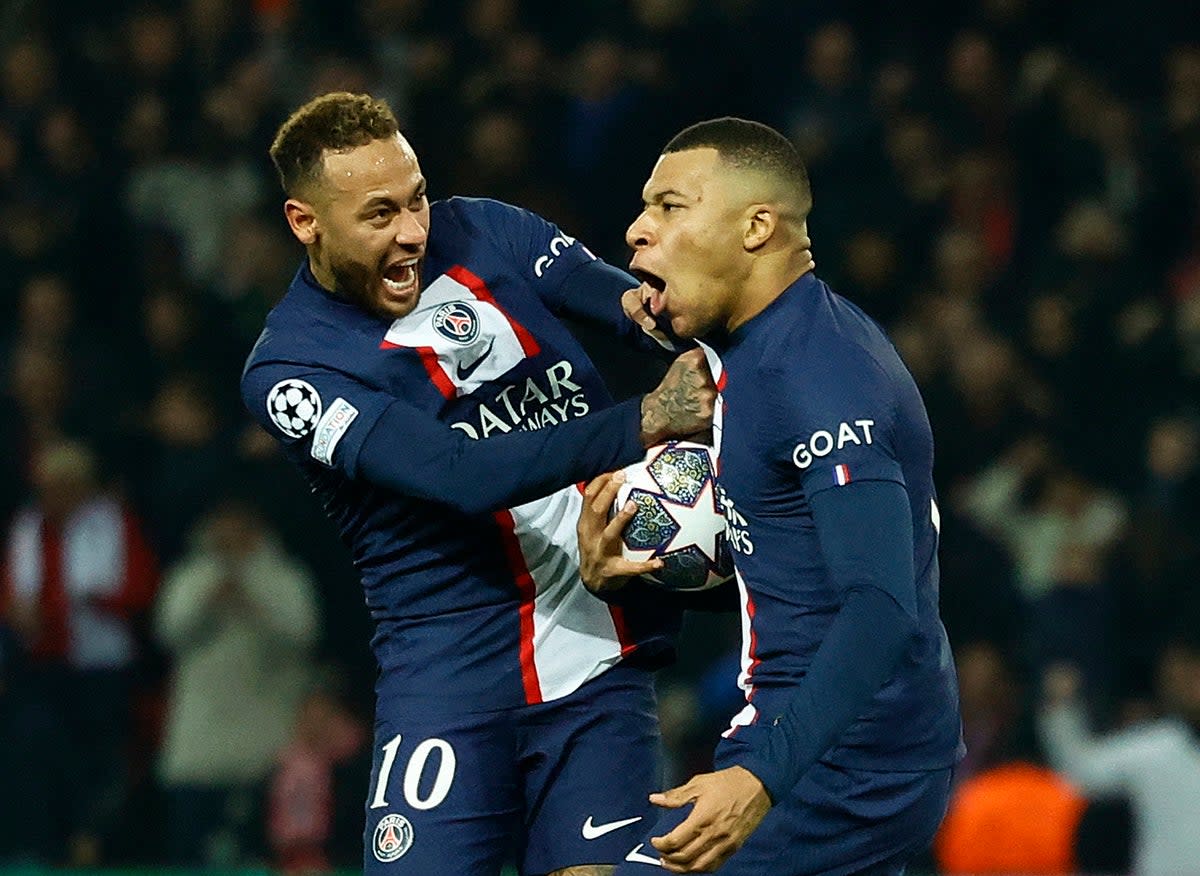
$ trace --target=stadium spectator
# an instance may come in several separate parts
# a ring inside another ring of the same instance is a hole
[[[287,740],[311,674],[310,655],[318,634],[319,618],[311,575],[282,549],[259,513],[241,502],[227,501],[212,508],[195,527],[190,551],[167,573],[156,609],[155,631],[174,661],[159,774],[166,792],[169,859],[181,864],[234,866],[253,859],[256,818],[267,778],[277,754]]]
[[[355,868],[361,856],[361,780],[370,770],[369,731],[348,705],[344,682],[328,672],[311,686],[302,702],[294,732],[280,752],[268,788],[268,838],[277,868],[284,873],[323,871],[332,867]]]
[[[8,529],[2,582],[6,617],[28,657],[30,709],[40,718],[41,733],[21,746],[34,756],[21,764],[15,785],[29,789],[31,805],[49,804],[40,830],[24,838],[30,855],[87,866],[103,860],[106,834],[121,817],[128,765],[124,747],[130,724],[130,690],[138,658],[139,618],[153,598],[157,583],[157,563],[142,533],[140,521],[122,501],[102,487],[94,454],[82,443],[55,441],[38,450],[32,472],[36,499],[17,513]]]
[[[1195,828],[1200,803],[1200,651],[1193,628],[1183,637],[1175,638],[1162,652],[1158,666],[1158,688],[1163,718],[1102,737],[1092,735],[1082,695],[1082,679],[1078,670],[1066,663],[1052,667],[1045,674],[1039,721],[1040,737],[1053,765],[1088,794],[1099,797],[1122,795],[1129,797],[1134,821],[1134,872],[1141,876],[1171,876],[1192,871],[1200,857],[1200,833]]]

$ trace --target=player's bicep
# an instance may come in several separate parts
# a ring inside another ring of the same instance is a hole
[[[794,473],[805,494],[810,496],[825,489],[846,486],[857,481],[889,481],[906,485],[895,439],[895,409],[884,384],[871,370],[848,367],[835,375],[815,373],[811,382],[801,386],[780,385],[773,394],[778,404],[778,421],[770,424],[784,465]]]
[[[913,546],[914,540],[912,516],[907,491],[900,485],[890,481],[859,481],[843,489],[824,490],[812,496],[810,502],[813,520],[825,565],[834,584],[842,594],[848,596],[852,591],[873,588],[888,594],[911,620],[917,619],[917,606]]]
[[[303,456],[331,469],[338,469],[351,478],[356,477],[358,455],[364,441],[383,412],[395,401],[391,396],[340,373],[328,370],[273,364],[252,369],[243,379],[243,399],[252,417],[296,456]]]

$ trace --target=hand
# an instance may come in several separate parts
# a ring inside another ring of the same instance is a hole
[[[651,838],[651,843],[660,854],[664,869],[678,873],[712,872],[722,865],[746,840],[770,809],[771,800],[760,780],[740,765],[696,776],[684,785],[665,792],[650,795],[650,803],[668,808],[679,808],[690,802],[694,804],[691,812],[683,822],[665,836]]]
[[[661,443],[669,438],[689,436],[710,429],[716,396],[716,389],[702,349],[696,348],[679,355],[671,365],[658,386],[643,398],[641,407],[642,415],[641,437],[644,446],[648,448]]]
[[[666,349],[671,350],[677,349],[665,332],[658,327],[656,319],[645,306],[652,289],[644,283],[637,288],[628,290],[623,293],[621,300],[622,307],[627,317],[641,328],[643,332]]]
[[[624,586],[630,577],[656,571],[665,564],[657,558],[641,562],[629,561],[622,556],[621,534],[636,512],[637,505],[630,500],[609,522],[608,515],[620,486],[624,481],[624,471],[600,475],[589,483],[584,491],[582,508],[577,526],[577,536],[579,544],[581,578],[589,591],[595,594],[617,590]]]
[[[1078,668],[1073,664],[1066,662],[1059,662],[1050,666],[1044,671],[1042,679],[1042,688],[1043,702],[1048,706],[1052,707],[1064,705],[1078,700],[1083,684],[1082,676]]]

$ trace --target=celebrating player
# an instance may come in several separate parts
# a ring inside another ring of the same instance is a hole
[[[600,321],[651,347],[623,310],[622,293],[637,284],[542,218],[499,202],[458,198],[429,204],[418,160],[386,105],[365,95],[334,93],[301,106],[280,129],[270,152],[286,192],[285,218],[308,255],[248,359],[242,385],[245,404],[299,466],[352,550],[376,629],[372,644],[379,666],[374,762],[367,801],[366,872],[405,872],[430,876],[495,876],[508,856],[527,874],[611,872],[588,865],[619,861],[643,815],[656,777],[657,726],[650,668],[668,645],[661,618],[608,606],[577,585],[578,481],[641,458],[650,444],[709,428],[714,391],[701,350],[682,354],[648,396],[613,406],[593,365],[554,314],[561,312]]]
[[[743,641],[739,683],[747,701],[716,746],[715,770],[650,798],[665,810],[616,873],[648,873],[647,865],[678,872],[737,874],[898,874],[933,836],[947,804],[951,769],[961,751],[956,685],[945,631],[938,615],[938,513],[932,479],[933,443],[926,412],[915,383],[880,327],[810,273],[806,248],[811,197],[806,169],[791,144],[778,132],[756,123],[726,117],[689,127],[668,143],[643,190],[644,210],[626,233],[649,308],[682,337],[704,338],[719,391],[713,434],[719,458],[718,482],[741,593]],[[579,526],[588,587],[601,591],[622,585],[630,570],[619,559],[618,524],[604,525],[604,510],[617,492],[612,477],[593,481]]]

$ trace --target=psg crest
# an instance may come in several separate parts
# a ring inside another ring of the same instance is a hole
[[[383,817],[374,830],[372,841],[372,851],[377,860],[383,863],[391,862],[401,857],[411,848],[414,836],[411,823],[402,815],[392,813]]]
[[[452,341],[465,345],[471,343],[478,336],[480,328],[480,320],[475,310],[468,303],[456,301],[444,304],[436,310],[433,316],[433,327],[440,334]]]

